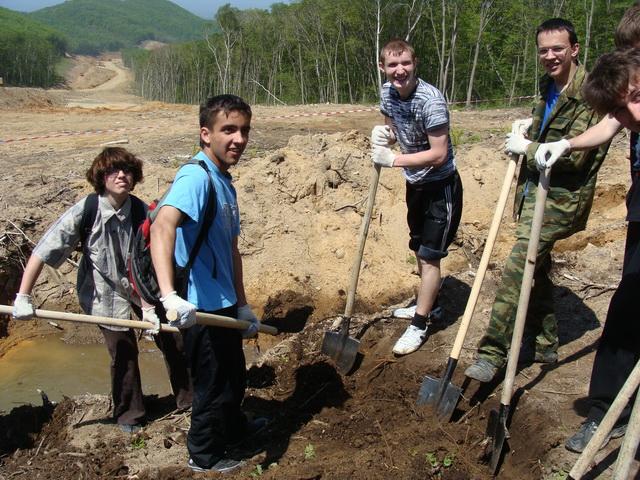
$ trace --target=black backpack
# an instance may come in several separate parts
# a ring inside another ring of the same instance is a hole
[[[83,213],[81,218],[80,239],[80,245],[84,247],[91,232],[97,215],[99,201],[99,197],[97,193],[92,193],[87,196],[84,206]],[[132,231],[136,232],[145,219],[146,215],[144,202],[134,195],[130,194],[131,201]]]
[[[151,226],[158,212],[157,208],[162,202],[170,191],[170,187],[159,200],[155,200],[149,205],[146,218],[139,224],[132,242],[131,253],[129,257],[128,272],[130,282],[141,299],[150,304],[158,304],[161,295],[151,257],[150,244],[151,240],[150,233]],[[174,286],[179,297],[186,298],[190,270],[204,240],[215,218],[217,207],[216,192],[211,173],[205,162],[192,159],[183,165],[195,164],[199,165],[207,172],[210,188],[204,215],[204,220],[185,266],[179,266],[174,263]],[[214,270],[211,275],[216,278],[215,260],[214,258]]]

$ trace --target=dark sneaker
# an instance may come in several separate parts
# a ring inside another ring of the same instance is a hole
[[[237,460],[229,458],[222,458],[211,467],[209,468],[200,467],[190,458],[188,461],[188,467],[195,472],[215,472],[224,473],[232,471],[243,466],[244,462],[240,460]]]
[[[499,367],[485,359],[480,357],[470,366],[465,370],[464,374],[468,377],[472,379],[476,380],[480,382],[487,383],[494,379],[499,369]]]
[[[142,428],[143,427],[139,424],[118,424],[119,427],[121,431],[125,433],[130,434],[138,433]]]
[[[577,432],[565,442],[565,448],[573,452],[582,453],[597,430],[599,426],[599,422],[592,420],[586,420]],[[626,432],[627,424],[624,425],[614,426],[610,433],[606,436],[602,444],[599,448],[600,449],[604,448],[612,438],[621,438]]]

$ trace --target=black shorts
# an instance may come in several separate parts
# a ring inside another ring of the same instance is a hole
[[[421,258],[428,260],[438,260],[448,255],[447,249],[455,237],[461,219],[463,196],[463,190],[461,181],[457,171],[446,179],[434,182],[419,184],[406,183],[407,220],[410,232],[409,248]]]

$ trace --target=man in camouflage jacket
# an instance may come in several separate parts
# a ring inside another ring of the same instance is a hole
[[[490,382],[505,364],[513,332],[534,208],[540,167],[536,164],[535,153],[540,144],[578,135],[600,120],[582,98],[581,88],[586,76],[585,68],[577,64],[578,44],[573,25],[564,19],[551,19],[538,26],[537,41],[539,58],[546,71],[540,82],[541,97],[532,112],[532,120],[527,132],[529,140],[520,135],[509,135],[506,145],[506,152],[525,155],[519,176],[514,212],[519,220],[516,230],[517,240],[505,265],[501,284],[496,294],[489,326],[479,345],[478,358],[465,372],[467,376],[482,382]],[[557,361],[558,333],[552,298],[553,285],[548,275],[551,265],[550,253],[556,241],[568,237],[585,228],[594,196],[597,173],[607,152],[609,143],[597,149],[571,153],[560,158],[554,166],[546,202],[525,333],[525,343],[522,354],[535,361],[550,363]],[[535,337],[535,350],[532,345]]]

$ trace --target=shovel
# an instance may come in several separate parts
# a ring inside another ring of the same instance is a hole
[[[494,475],[497,473],[497,469],[501,456],[505,439],[509,438],[507,423],[520,350],[528,308],[538,249],[540,235],[544,214],[546,199],[549,187],[550,167],[540,173],[535,205],[524,269],[514,328],[509,353],[507,366],[500,403],[499,411],[491,410],[489,416],[487,428],[487,435],[491,440],[491,455],[490,466]]]
[[[149,322],[88,315],[55,311],[35,309],[35,317],[37,318],[93,324],[115,326],[142,329],[144,330],[153,328],[153,324]],[[248,326],[248,322],[218,315],[208,314],[197,312],[198,323],[206,325],[238,329],[244,329]],[[273,335],[277,334],[277,329],[271,326],[261,325],[259,330],[264,333],[268,333]],[[179,329],[165,324],[161,324],[159,329],[163,332],[179,333]],[[5,305],[0,305],[0,314],[6,314],[11,315],[14,307]]]
[[[598,428],[569,473],[570,479],[579,480],[589,470],[596,454],[622,412],[640,384],[640,361],[638,361],[602,420]],[[627,432],[617,460],[613,476],[614,480],[622,480],[632,477],[628,475],[630,465],[636,452],[640,435],[640,395],[637,395],[628,425]]]
[[[359,247],[352,268],[344,315],[333,324],[332,329],[339,327],[339,332],[325,332],[321,352],[333,359],[339,372],[343,374],[347,374],[352,369],[358,354],[360,341],[349,336],[349,329],[355,298],[362,258],[371,218],[380,174],[380,165],[374,165],[370,180],[369,191],[365,214],[359,234]]]
[[[443,421],[448,421],[453,413],[462,392],[462,388],[450,383],[473,315],[495,242],[502,218],[517,165],[519,156],[512,154],[509,162],[491,225],[488,234],[484,250],[478,268],[471,291],[462,319],[444,374],[441,379],[425,376],[419,391],[417,405],[426,405],[434,408],[439,419]]]

